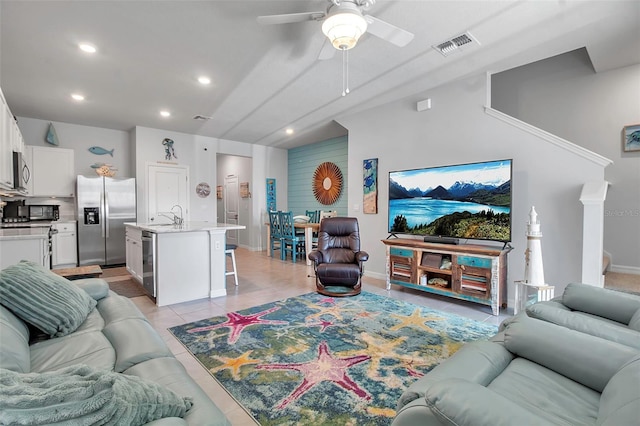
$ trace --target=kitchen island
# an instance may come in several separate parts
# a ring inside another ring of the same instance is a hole
[[[21,260],[29,260],[37,263],[48,269],[50,268],[50,255],[49,224],[38,226],[33,226],[25,225],[0,229],[0,269],[17,263]]]
[[[181,225],[150,223],[125,223],[128,232],[141,232],[142,245],[127,245],[127,251],[141,249],[142,253],[127,253],[127,259],[141,257],[143,285],[150,296],[154,297],[157,307],[206,298],[226,296],[225,253],[226,230],[246,229],[243,225],[220,224],[205,222],[186,222]]]

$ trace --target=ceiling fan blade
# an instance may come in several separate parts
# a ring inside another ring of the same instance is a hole
[[[326,37],[325,36],[324,41],[321,50],[318,56],[319,61],[320,60],[324,60],[331,59],[335,54],[336,50]]]
[[[368,24],[366,31],[397,46],[402,47],[406,46],[414,38],[414,34],[381,20],[370,15],[365,15],[364,17]]]
[[[301,13],[297,13],[276,15],[271,15],[261,16],[257,17],[257,22],[264,25],[293,23],[311,21],[317,21],[322,19],[326,16],[326,12],[305,12]]]

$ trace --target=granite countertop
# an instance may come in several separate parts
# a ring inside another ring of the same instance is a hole
[[[15,239],[31,239],[38,238],[47,239],[49,231],[49,226],[41,226],[39,227],[22,227],[4,228],[0,229],[0,240]]]
[[[216,223],[200,221],[189,221],[180,226],[168,223],[164,224],[156,223],[148,223],[126,222],[123,225],[134,227],[144,231],[147,231],[159,234],[160,233],[193,232],[204,231],[222,231],[238,229],[245,229],[246,227],[242,225],[238,225],[222,223]]]

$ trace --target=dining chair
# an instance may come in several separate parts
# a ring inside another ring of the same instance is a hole
[[[310,218],[309,221],[311,223],[318,223],[320,219],[320,210],[306,210],[305,215],[309,217]]]
[[[280,218],[280,211],[269,211],[270,231],[269,251],[270,257],[273,257],[274,250],[281,250],[281,259],[282,257],[282,242]]]
[[[319,210],[306,210],[306,215],[310,218],[309,222],[312,223],[319,223],[320,221],[320,217],[321,211]],[[317,230],[312,233],[312,247],[315,249],[317,246],[318,234]]]
[[[287,253],[291,253],[293,263],[295,263],[298,255],[305,255],[305,242],[304,235],[297,235],[294,226],[293,213],[289,211],[287,212],[280,212],[281,240],[281,259],[285,260]]]
[[[320,211],[319,216],[319,220],[321,223],[322,219],[334,217],[338,217],[336,216],[338,215],[336,210],[332,210],[334,211]]]

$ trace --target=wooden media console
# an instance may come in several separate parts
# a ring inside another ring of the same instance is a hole
[[[391,283],[423,291],[491,306],[493,315],[499,315],[499,307],[506,308],[507,253],[511,250],[477,245],[459,245],[423,242],[419,240],[398,238],[382,240],[386,247],[386,289],[391,289]]]

